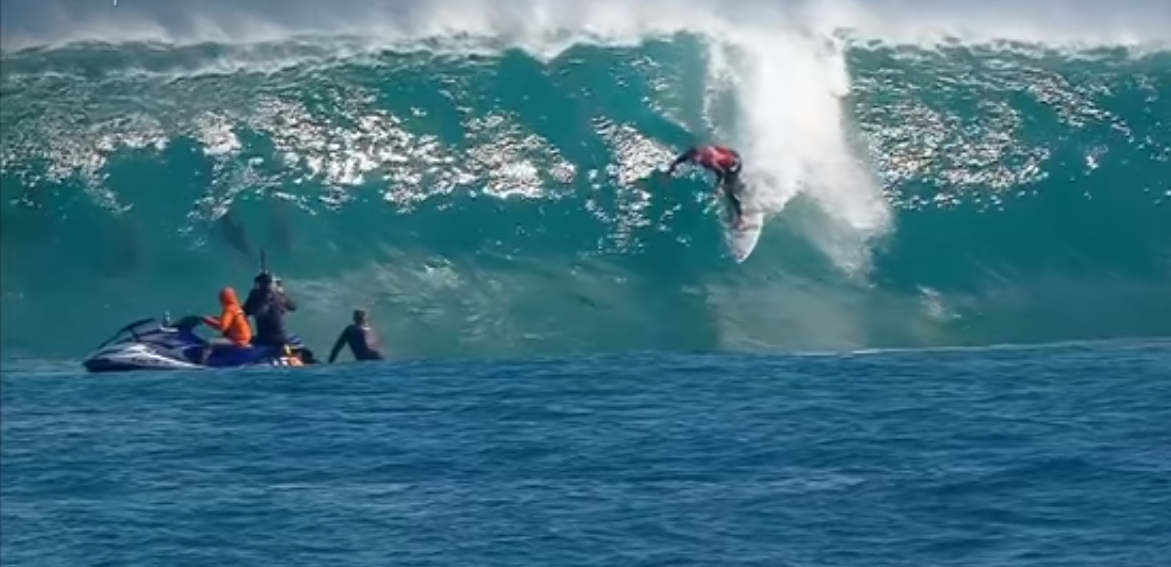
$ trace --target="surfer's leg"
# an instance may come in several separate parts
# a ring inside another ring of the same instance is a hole
[[[742,202],[734,189],[732,190],[727,190],[726,195],[733,208],[734,211],[738,218],[743,216]]]
[[[724,183],[724,188],[723,192],[729,203],[735,216],[735,226],[740,226],[743,220],[743,206],[740,198],[740,194],[742,187],[738,175],[733,173],[726,176]]]

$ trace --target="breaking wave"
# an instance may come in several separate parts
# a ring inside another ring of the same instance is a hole
[[[115,11],[88,6],[66,33],[50,19],[5,34],[2,77],[2,339],[6,355],[76,357],[126,320],[153,313],[213,311],[219,286],[248,286],[260,248],[304,307],[289,323],[312,342],[330,341],[356,305],[368,306],[391,349],[401,356],[479,356],[653,349],[769,351],[981,344],[1167,334],[1171,329],[1171,59],[1155,23],[1171,21],[1157,4],[1145,18],[1099,15],[1097,28],[1007,29],[955,6],[937,5],[912,23],[828,4],[744,9],[726,18],[708,3],[689,11],[647,5],[529,3],[490,12],[475,3],[396,3],[379,11],[343,2],[361,17],[313,22],[309,6],[292,2],[282,16],[262,16],[247,6],[211,2],[199,18],[139,7],[132,25],[112,26]],[[699,173],[667,183],[651,174],[689,143],[711,140],[733,143],[746,157],[746,175],[769,220],[754,256],[739,266],[728,259],[708,183]],[[966,23],[931,41],[925,21]]]

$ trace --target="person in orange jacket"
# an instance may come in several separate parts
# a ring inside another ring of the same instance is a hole
[[[220,317],[207,316],[202,319],[205,324],[221,332],[224,337],[208,340],[208,347],[204,349],[202,361],[205,365],[213,350],[221,348],[246,348],[251,346],[252,330],[234,289],[230,287],[224,287],[219,294],[219,299],[222,309]]]

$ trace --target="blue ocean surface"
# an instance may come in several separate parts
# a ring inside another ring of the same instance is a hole
[[[1151,567],[1164,564],[1171,544],[1171,343],[1148,341],[966,350],[783,356],[646,354],[484,363],[352,364],[309,369],[84,376],[43,368],[4,374],[2,553],[5,566],[464,566],[956,566]]]

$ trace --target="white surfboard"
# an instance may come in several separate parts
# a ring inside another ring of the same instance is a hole
[[[722,217],[725,228],[726,241],[737,263],[743,262],[751,255],[759,240],[764,222],[764,214],[757,211],[749,211],[744,213],[744,225],[734,229],[730,212]]]

